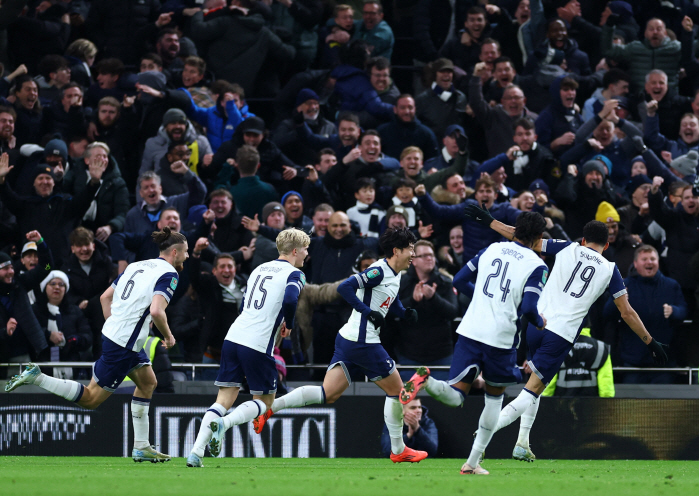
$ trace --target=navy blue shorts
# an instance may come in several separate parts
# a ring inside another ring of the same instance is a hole
[[[359,343],[348,340],[338,334],[335,341],[335,348],[333,357],[327,370],[331,370],[334,366],[341,365],[349,384],[352,384],[350,376],[356,373],[361,373],[367,376],[370,381],[377,381],[388,377],[397,369],[394,361],[388,354],[380,343]]]
[[[459,335],[455,348],[449,376],[448,384],[453,385],[463,381],[470,383],[482,372],[484,381],[491,386],[498,387],[513,385],[522,381],[521,373],[516,364],[517,349],[505,349],[497,348],[463,336]]]
[[[244,378],[246,379],[251,394],[255,395],[276,394],[278,376],[274,358],[266,353],[260,352],[246,346],[224,340],[221,356],[221,365],[214,385],[221,387],[241,387]]]
[[[124,379],[132,370],[145,366],[149,366],[151,363],[143,348],[138,352],[127,349],[102,336],[102,354],[98,360],[93,364],[93,377],[98,385],[105,390],[109,392],[114,392]]]
[[[544,384],[548,384],[559,371],[560,367],[574,345],[562,337],[546,329],[542,330],[537,329],[534,325],[529,324],[527,331],[528,359],[529,364],[532,370]]]

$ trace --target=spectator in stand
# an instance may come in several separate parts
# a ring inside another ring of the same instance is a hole
[[[235,260],[236,264],[242,264],[251,258],[254,250],[253,236],[242,224],[242,215],[237,213],[231,192],[224,189],[218,189],[210,192],[208,206],[215,214],[215,228],[209,238],[218,252],[229,253]]]
[[[391,77],[391,64],[388,58],[382,57],[373,57],[367,64],[367,71],[369,75],[371,86],[373,87],[381,101],[393,106],[396,102],[401,93]],[[380,118],[374,116],[364,109],[358,114],[362,129],[375,129],[380,125],[390,120],[390,117]]]
[[[601,47],[606,59],[625,64],[630,68],[628,72],[631,79],[631,92],[638,93],[643,87],[646,76],[652,69],[660,69],[668,75],[668,86],[674,90],[677,88],[681,57],[681,45],[684,42],[692,44],[692,31],[683,29],[680,34],[680,40],[674,41],[668,37],[665,24],[661,19],[653,18],[647,21],[644,33],[644,41],[632,41],[625,45],[613,45],[612,38],[614,28],[607,22],[609,18],[602,18],[604,23],[602,26]]]
[[[627,95],[629,91],[629,85],[630,77],[623,71],[616,68],[611,68],[603,77],[602,87],[597,89],[589,99],[585,101],[582,113],[582,119],[586,122],[595,117],[595,115],[599,114],[603,107],[605,102],[609,100],[617,100],[618,97]]]
[[[99,240],[95,240],[93,232],[83,227],[78,227],[70,235],[69,240],[72,253],[63,268],[69,280],[71,289],[67,294],[68,302],[79,307],[84,313],[92,330],[92,355],[95,360],[101,355],[101,330],[105,320],[102,311],[100,297],[114,279],[117,271],[117,266],[112,261],[108,253],[108,247]]]
[[[353,18],[354,14],[354,10],[350,5],[344,4],[338,4],[334,6],[333,14],[333,18],[328,20],[325,26],[319,29],[319,43],[318,66],[322,68],[333,68],[342,60],[341,51],[347,46],[355,32],[355,27]]]
[[[413,263],[401,280],[399,296],[404,306],[408,305],[412,308],[416,308],[421,316],[420,320],[412,326],[399,326],[397,351],[398,362],[402,365],[451,365],[453,353],[453,339],[452,322],[458,315],[459,310],[456,296],[450,278],[440,273],[437,269],[435,247],[430,241],[420,240],[415,245]],[[432,370],[432,376],[439,380],[446,380],[449,374],[448,370]],[[412,372],[407,370],[402,373],[403,379],[407,381]]]
[[[304,207],[303,198],[299,192],[291,190],[282,196],[281,203],[285,209],[286,217],[286,227],[293,227],[302,230],[308,234],[313,230],[313,223],[311,219],[304,214]]]
[[[124,73],[124,65],[121,60],[114,58],[108,58],[102,60],[96,64],[95,69],[97,73],[97,82],[91,85],[88,89],[85,96],[85,105],[89,107],[95,107],[102,98],[110,96],[121,102],[126,93],[120,86],[122,74]]]
[[[321,151],[325,148],[329,148],[333,150],[337,160],[342,160],[352,149],[356,147],[362,132],[358,115],[351,112],[341,112],[338,116],[338,132],[327,137],[314,134],[305,122],[300,126],[296,127],[298,140],[302,143],[307,145],[315,150]],[[323,174],[328,171],[322,171]]]
[[[118,232],[123,230],[129,206],[129,194],[127,186],[113,157],[110,156],[110,149],[104,142],[94,142],[86,148],[84,160],[78,160],[70,170],[66,173],[64,181],[64,192],[78,198],[87,186],[84,179],[90,169],[102,163],[107,163],[106,169],[102,175],[100,188],[82,219],[82,226],[94,230],[96,238],[100,241],[105,242],[113,232]]]
[[[362,40],[354,40],[340,51],[340,65],[334,68],[330,74],[330,78],[335,80],[335,93],[340,101],[340,111],[358,112],[365,111],[374,117],[383,121],[391,119],[393,115],[393,105],[384,102],[373,87],[369,76],[366,72],[368,61],[368,45]]]
[[[674,328],[677,323],[681,323],[687,315],[687,305],[682,291],[678,282],[662,274],[659,270],[659,258],[656,249],[648,245],[643,245],[636,249],[633,264],[634,270],[624,280],[628,293],[629,302],[637,311],[640,318],[646,325],[654,330],[654,339],[663,340],[668,343],[673,342]],[[619,350],[625,367],[653,367],[653,359],[645,346],[638,346],[637,339],[632,339],[632,332],[625,323],[621,320],[615,306],[609,300],[604,308],[605,318],[615,322],[619,335]],[[673,374],[666,372],[655,373],[636,372],[623,374],[623,381],[628,384],[664,384],[673,383]],[[672,367],[677,366],[670,347],[671,358],[665,366]]]
[[[263,181],[260,176],[256,174],[260,167],[260,155],[255,147],[247,145],[244,145],[238,149],[234,166],[237,170],[240,178],[235,185],[228,188],[237,204],[240,211],[244,216],[250,217],[254,217],[261,213],[265,205],[278,199],[279,195],[273,186]]]
[[[17,163],[17,159],[19,158],[19,150],[16,146],[16,137],[14,136],[15,124],[17,118],[17,114],[12,106],[0,106],[0,153],[8,153],[11,163]]]
[[[173,196],[184,193],[188,191],[187,179],[184,175],[190,170],[188,166],[192,155],[192,150],[185,143],[169,142],[167,151],[160,161],[158,169],[158,174],[160,177],[164,196]]]
[[[359,177],[355,184],[355,191],[354,196],[357,201],[356,205],[347,210],[347,215],[350,220],[359,224],[361,236],[379,238],[379,226],[385,215],[385,212],[379,204],[375,203],[376,193],[376,183],[373,178]]]
[[[144,0],[137,4],[116,2],[109,0],[96,0],[92,2],[86,22],[86,28],[89,38],[93,40],[105,57],[115,57],[131,64],[136,63],[141,52],[141,47],[136,45],[137,38],[133,35],[140,29],[155,21],[157,27],[162,22],[158,15],[161,3],[157,0]]]
[[[674,91],[669,90],[667,74],[659,69],[654,69],[645,76],[644,98],[638,105],[637,110],[644,127],[647,127],[648,116],[657,115],[659,132],[670,139],[676,140],[679,136],[677,123],[685,114],[693,112],[691,100],[688,96],[679,95]],[[651,103],[657,101],[657,106]],[[649,106],[654,107],[649,110]]]
[[[511,206],[508,202],[495,204],[496,195],[495,182],[489,177],[483,177],[476,181],[474,198],[465,200],[457,205],[438,205],[427,193],[424,185],[418,185],[415,191],[423,208],[432,218],[439,219],[452,225],[462,221],[463,229],[463,241],[464,249],[463,258],[469,260],[475,256],[478,252],[492,243],[500,240],[501,236],[489,232],[480,224],[470,221],[463,213],[464,206],[469,203],[480,205],[484,204],[494,218],[506,224],[512,225],[521,212]]]
[[[242,223],[244,227],[254,233],[258,233],[256,238],[255,247],[255,252],[253,256],[251,269],[254,269],[260,265],[275,259],[279,256],[275,241],[278,233],[285,228],[286,213],[282,205],[277,202],[270,202],[263,207],[262,212],[262,225],[260,222],[256,213],[254,220],[248,217],[243,217]]]
[[[538,117],[526,108],[526,98],[522,89],[514,85],[508,86],[503,93],[501,103],[492,107],[483,99],[481,75],[487,70],[485,63],[479,62],[475,67],[473,76],[469,79],[469,103],[472,110],[479,123],[486,132],[486,137],[488,152],[491,157],[506,151],[514,144],[513,137],[513,127],[521,118],[528,118],[533,121]]]
[[[290,189],[295,188],[297,183],[300,187],[302,179],[294,180],[301,169],[281,151],[267,136],[265,123],[260,117],[250,117],[240,125],[229,141],[223,143],[215,155],[211,164],[212,172],[218,174],[214,186],[229,187],[238,183],[239,173],[229,159],[235,158],[239,148],[245,145],[251,146],[256,149],[259,154],[259,162],[260,168],[258,174],[261,180],[272,185],[276,189],[278,194],[282,194]]]
[[[27,143],[38,143],[41,138],[41,124],[43,116],[43,110],[39,101],[37,84],[29,75],[25,74],[15,78],[12,93],[15,99],[13,106],[16,113],[14,132],[15,142],[15,147],[18,148]],[[2,101],[3,105],[8,105],[8,101]]]
[[[354,21],[354,30],[353,39],[361,39],[365,41],[371,49],[371,57],[384,57],[389,60],[391,59],[395,41],[393,32],[391,28],[384,18],[383,5],[377,0],[365,0],[362,7],[362,21]]]
[[[622,203],[615,193],[610,183],[606,178],[608,169],[611,163],[606,157],[600,156],[583,164],[580,174],[576,165],[568,165],[566,173],[554,193],[554,198],[557,204],[566,214],[566,230],[573,240],[582,236],[582,230],[585,224],[595,217],[599,204],[604,201],[617,206]]]
[[[22,246],[20,259],[13,263],[16,276],[22,279],[22,285],[27,287],[27,292],[30,304],[33,304],[36,300],[36,296],[40,291],[39,285],[47,273],[41,274],[37,274],[35,270],[28,279],[25,279],[25,274],[30,272],[39,265],[40,260],[45,265],[50,265],[51,259],[50,252],[48,246],[45,242],[37,244],[35,241],[29,241]],[[32,237],[31,233],[27,233],[27,238]]]
[[[96,110],[96,115],[93,122],[89,124],[88,133],[92,134],[94,139],[106,143],[124,178],[131,192],[136,185],[139,165],[138,160],[139,150],[133,145],[137,141],[138,129],[137,118],[134,107],[135,97],[124,97],[123,105],[113,97],[105,97],[99,101]]]
[[[413,20],[413,31],[416,42],[415,46],[414,59],[415,65],[423,65],[438,58],[440,49],[460,30],[465,21],[470,4],[467,0],[456,0],[453,4],[440,0],[421,0],[417,3]]]
[[[632,203],[619,208],[620,224],[622,224],[627,232],[638,235],[643,235],[652,221],[648,204],[648,193],[650,190],[652,182],[645,174],[639,174],[631,177],[626,187],[626,191]]]
[[[462,226],[454,226],[449,233],[449,244],[439,247],[438,254],[439,261],[447,272],[453,276],[455,276],[463,265],[463,230]]]
[[[201,57],[192,56],[185,58],[183,68],[180,77],[182,85],[189,93],[196,106],[203,108],[209,108],[215,106],[216,102],[211,90],[207,88],[205,80],[206,72],[206,62]],[[241,97],[242,101],[245,98]]]
[[[44,332],[47,343],[51,343],[48,349],[43,351],[41,359],[53,362],[82,361],[87,358],[84,354],[89,350],[93,341],[93,335],[88,322],[81,309],[69,302],[66,296],[70,288],[68,276],[63,271],[53,270],[41,283],[41,293],[32,307],[38,322]],[[53,368],[52,376],[70,380],[78,377],[79,370],[66,367]],[[79,376],[87,376],[87,372],[83,371]]]
[[[462,126],[453,124],[446,128],[444,136],[442,140],[443,147],[438,155],[427,160],[424,164],[426,171],[432,173],[446,168],[453,165],[458,149],[457,139],[458,135],[465,135],[465,132]],[[466,172],[469,176],[469,181],[471,171]]]
[[[626,230],[624,226],[620,224],[620,217],[618,212],[612,205],[607,202],[601,202],[598,208],[595,216],[595,220],[605,223],[608,230],[608,246],[602,255],[608,260],[616,264],[622,277],[626,277],[631,269],[634,257],[635,249],[641,245],[640,237],[632,234]]]
[[[188,181],[189,191],[182,194],[170,197],[163,196],[160,176],[151,170],[140,175],[137,182],[140,199],[127,213],[123,231],[139,233],[149,230],[153,231],[160,218],[161,213],[165,207],[174,207],[183,218],[187,216],[191,207],[202,203],[206,195],[206,189],[203,183],[190,170],[184,171]]]
[[[85,110],[83,106],[83,94],[82,90],[78,84],[69,82],[61,88],[58,93],[58,97],[55,101],[51,102],[43,109],[42,128],[42,132],[45,134],[57,133],[65,139],[75,135],[84,135],[87,127],[87,122]]]
[[[485,6],[491,21],[495,26],[492,33],[493,38],[500,41],[501,45],[502,55],[512,60],[514,68],[520,72],[523,68],[527,53],[519,44],[520,34],[522,27],[531,18],[530,0],[519,0],[513,16],[511,16],[507,9],[502,9],[496,5],[490,4]]]
[[[310,148],[298,146],[296,127],[301,126],[308,127],[313,135],[326,138],[337,133],[337,127],[321,115],[319,97],[312,89],[304,88],[298,93],[296,101],[296,112],[292,118],[281,121],[273,135],[273,140],[283,153],[298,164],[309,164],[314,161],[317,152]]]
[[[561,175],[560,167],[549,150],[537,141],[538,137],[535,131],[535,123],[526,117],[515,121],[513,140],[516,148],[512,159],[504,163],[505,171],[507,178],[507,185],[516,191],[521,191],[529,186],[535,179],[544,178],[547,187],[556,187]]]
[[[201,310],[204,315],[202,328],[196,330],[187,337],[185,348],[187,355],[196,363],[220,363],[221,352],[226,334],[231,325],[238,316],[246,289],[247,276],[237,274],[235,261],[231,255],[226,253],[219,253],[214,259],[212,272],[204,272],[201,263],[200,254],[208,245],[208,240],[204,238],[199,238],[196,243],[193,250],[189,268],[192,285],[198,296],[201,303]],[[216,369],[204,369],[201,380],[209,380],[215,378]]]
[[[318,48],[318,42],[317,27],[320,23],[323,16],[323,5],[320,0],[302,0],[295,2],[288,0],[284,0],[280,2],[275,2],[270,6],[273,19],[271,24],[273,28],[284,28],[290,32],[290,42],[296,49],[296,55],[291,69],[295,72],[305,71],[315,61]]]
[[[17,218],[21,232],[36,230],[42,231],[59,265],[67,259],[69,251],[68,235],[84,216],[100,186],[102,177],[107,167],[107,162],[96,160],[89,164],[88,175],[88,184],[79,196],[73,197],[62,194],[54,194],[55,181],[52,169],[47,166],[35,168],[33,181],[35,193],[30,196],[20,196],[13,191],[5,180],[11,168],[8,155],[4,153],[0,158],[0,199]]]
[[[692,257],[699,249],[699,234],[697,217],[699,216],[699,197],[691,186],[687,185],[682,192],[682,201],[675,209],[671,209],[663,200],[663,195],[660,188],[664,181],[661,177],[655,176],[648,197],[651,218],[665,230],[667,237],[666,242],[667,248],[666,267],[668,276],[678,282],[688,306],[688,317],[693,318],[697,306],[694,294],[697,284],[688,270],[689,264]]]
[[[38,323],[32,311],[27,292],[32,287],[39,281],[44,279],[51,269],[51,257],[45,242],[37,230],[27,234],[27,240],[43,245],[39,253],[43,255],[38,265],[34,269],[16,277],[10,256],[4,252],[0,252],[0,359],[7,363],[25,363],[36,357],[49,346],[44,333]],[[12,374],[14,369],[1,368],[0,373],[4,378],[7,373]]]
[[[449,59],[441,58],[430,64],[432,74],[430,87],[416,97],[417,117],[438,136],[443,136],[446,130],[450,125],[462,123],[467,103],[466,96],[454,87],[454,65]]]
[[[662,156],[667,162],[670,157],[673,159],[686,154],[691,150],[699,151],[699,117],[691,113],[687,113],[682,116],[680,123],[678,140],[671,140],[660,134],[659,123],[659,117],[657,114],[658,103],[654,101],[650,101],[647,105],[648,116],[645,123],[644,130],[644,140],[648,145],[656,154]],[[662,155],[665,152],[669,152],[669,156]]]
[[[253,95],[257,89],[257,96],[263,96],[272,89],[270,79],[275,78],[280,70],[272,70],[270,64],[276,63],[281,69],[287,61],[295,59],[296,49],[291,45],[284,43],[273,31],[266,27],[263,17],[253,10],[254,2],[247,0],[233,0],[227,8],[223,0],[208,0],[205,7],[210,10],[206,13],[198,10],[191,18],[189,35],[201,52],[207,54],[205,58],[209,67],[219,78],[240,84],[248,95]],[[241,50],[231,50],[230,46],[238,46]]]
[[[139,72],[146,72],[150,71],[163,72],[163,60],[158,54],[154,53],[146,53],[141,59],[139,68]]]
[[[324,181],[329,190],[336,193],[336,206],[343,208],[349,208],[355,204],[354,193],[354,186],[358,178],[363,177],[375,178],[378,184],[384,173],[388,169],[388,164],[396,164],[396,170],[401,164],[393,158],[384,156],[382,152],[382,140],[377,131],[369,130],[362,135],[357,148],[353,148],[344,158],[329,170],[325,177]]]
[[[68,151],[65,142],[60,139],[53,139],[48,141],[43,149],[37,145],[29,144],[23,147],[24,155],[30,155],[25,160],[16,177],[10,174],[9,179],[14,191],[21,195],[30,195],[34,193],[34,178],[37,166],[49,166],[53,172],[54,178],[54,192],[64,192],[64,185],[63,181],[65,171],[71,167],[71,165],[68,160]],[[18,163],[22,163],[21,159]]]
[[[39,75],[34,79],[38,86],[40,102],[44,107],[59,99],[61,95],[61,89],[71,82],[71,71],[67,60],[63,57],[59,55],[46,55],[40,62],[38,68]]]
[[[315,207],[312,219],[314,225],[313,230],[312,237],[322,237],[326,235],[330,216],[334,213],[334,208],[326,202]]]
[[[437,456],[438,444],[438,433],[436,425],[432,419],[428,416],[428,411],[427,407],[422,406],[420,399],[415,399],[403,406],[403,439],[405,446],[417,450],[426,451],[431,458]],[[382,452],[383,457],[388,458],[391,453],[391,447],[388,429],[385,425],[381,436]]]
[[[155,47],[157,55],[161,58],[162,62],[161,66],[167,73],[169,80],[173,71],[181,71],[183,66],[183,61],[180,55],[181,52],[180,37],[177,30],[172,28],[164,28],[158,34]]]
[[[543,17],[543,10],[540,6],[542,0],[531,0],[539,5],[539,9],[532,8],[530,26],[532,33],[531,41],[534,45],[531,51],[541,54],[550,54],[555,50],[562,51],[564,55],[568,72],[581,76],[591,75],[590,61],[587,53],[579,50],[577,40],[569,38],[566,23],[563,19],[557,17],[546,21]],[[533,73],[537,70],[538,58],[533,54],[528,56],[525,69],[527,73]]]
[[[240,93],[244,93],[242,87],[228,83],[226,88],[222,88],[214,106],[206,107],[200,107],[196,104],[192,95],[187,91],[190,98],[190,106],[186,114],[206,130],[207,138],[211,146],[212,153],[215,153],[223,142],[230,140],[235,130],[244,119],[250,116],[250,114],[243,115],[240,105],[241,101]]]
[[[422,150],[426,159],[437,155],[438,147],[434,132],[420,122],[416,115],[415,101],[411,95],[403,94],[398,99],[394,107],[395,115],[393,121],[380,126],[377,130],[384,145],[384,151],[390,156],[395,157],[400,155],[403,149],[409,146],[416,146]]]
[[[560,76],[554,80],[549,89],[551,97],[551,104],[544,109],[536,120],[536,129],[539,143],[550,149],[557,158],[565,152],[572,147],[575,139],[575,133],[583,123],[582,118],[575,108],[575,102],[578,84],[572,77]]]
[[[64,55],[70,64],[71,76],[71,80],[77,83],[83,88],[89,88],[94,82],[91,71],[93,65],[98,52],[96,45],[88,39],[81,38],[75,40],[68,46]]]
[[[440,57],[443,57],[453,61],[456,66],[467,72],[471,72],[475,64],[479,62],[480,58],[482,45],[486,44],[486,40],[492,41],[490,37],[492,31],[487,22],[485,9],[480,6],[473,6],[468,9],[466,19],[464,23],[464,28],[459,31],[452,34],[450,39],[444,44],[439,53]]]
[[[162,124],[156,136],[149,138],[146,142],[139,174],[152,170],[159,172],[162,160],[172,143],[183,143],[188,145],[196,143],[196,163],[204,165],[211,160],[205,156],[212,154],[212,148],[207,138],[198,134],[196,130],[188,120],[186,115],[181,109],[173,108],[164,113]]]
[[[513,64],[512,60],[508,57],[499,57],[493,61],[492,78],[486,83],[482,82],[484,99],[492,104],[501,101],[506,88],[513,84],[519,87],[527,97],[527,108],[531,110],[534,115],[542,110],[550,103],[550,99],[547,89],[543,87],[534,75],[523,76],[518,74]]]

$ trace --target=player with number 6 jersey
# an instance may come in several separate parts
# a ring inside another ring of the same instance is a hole
[[[163,336],[163,345],[167,348],[174,346],[175,340],[170,330],[165,311],[178,284],[178,272],[183,271],[183,263],[188,257],[188,248],[185,236],[164,226],[163,231],[153,232],[152,237],[159,248],[160,258],[130,264],[102,295],[100,300],[106,321],[103,327],[103,352],[93,367],[93,377],[87,388],[75,381],[57,379],[43,374],[37,365],[30,363],[24,373],[9,380],[4,390],[9,392],[24,384],[33,384],[88,409],[94,409],[106,400],[127,376],[137,385],[130,403],[134,430],[134,445],[132,456],[134,461],[166,462],[170,460],[170,456],[157,451],[149,444],[149,403],[157,383],[150,361],[143,348],[149,332],[151,320]]]
[[[608,228],[603,222],[592,221],[584,226],[582,243],[554,240],[542,240],[534,245],[533,249],[547,255],[556,255],[555,264],[549,281],[542,292],[538,308],[546,320],[545,328],[541,329],[530,324],[527,330],[528,364],[533,372],[521,394],[501,411],[496,431],[508,425],[521,416],[520,434],[513,453],[513,458],[525,461],[534,461],[535,457],[529,446],[529,434],[538,410],[540,395],[558,371],[582,329],[584,319],[593,303],[608,289],[623,319],[650,349],[657,364],[661,365],[667,362],[666,346],[653,339],[628,301],[628,295],[622,278],[615,264],[605,259],[602,254],[608,247]],[[503,236],[512,236],[513,228],[494,220],[486,209],[472,205],[465,208],[466,216],[491,228]]]

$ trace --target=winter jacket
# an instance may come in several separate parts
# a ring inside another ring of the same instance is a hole
[[[335,94],[340,98],[340,111],[351,111],[356,113],[364,110],[368,112],[372,115],[384,119],[391,119],[394,114],[394,106],[383,102],[379,97],[376,91],[371,84],[369,77],[366,72],[356,67],[345,65],[340,65],[331,71],[330,77],[336,80],[335,89]]]
[[[457,299],[450,279],[442,274],[435,268],[425,284],[429,286],[436,282],[437,289],[433,297],[429,300],[424,298],[419,302],[413,301],[413,290],[420,281],[413,265],[401,278],[399,293],[399,297],[404,307],[416,308],[419,318],[417,323],[410,326],[400,326],[397,352],[406,358],[426,364],[449,356],[453,353],[454,345],[452,327],[452,320],[458,316],[459,310]]]
[[[297,50],[292,46],[285,43],[272,31],[266,27],[264,18],[260,14],[241,15],[238,11],[214,10],[205,16],[202,12],[197,12],[191,19],[189,35],[197,46],[199,53],[203,54],[209,68],[215,73],[217,78],[236,82],[243,87],[247,95],[253,95],[255,91],[255,83],[264,63],[274,61],[282,63],[293,59]]]
[[[668,249],[666,260],[666,265],[668,276],[678,282],[683,290],[695,289],[697,284],[688,269],[691,258],[699,249],[699,223],[696,216],[688,214],[680,202],[674,210],[667,206],[663,199],[662,193],[659,191],[654,194],[649,191],[648,200],[651,216],[666,232],[666,245]]]
[[[629,303],[636,311],[646,327],[651,330],[652,336],[660,342],[667,344],[672,342],[675,326],[683,321],[687,314],[687,305],[678,282],[664,275],[659,271],[652,277],[642,277],[634,270],[624,281],[628,294]],[[623,361],[634,366],[654,366],[652,355],[647,345],[642,341],[638,337],[621,318],[612,298],[604,306],[604,319],[617,321],[620,329],[620,351]],[[663,304],[671,305],[673,310],[669,318],[664,318]]]
[[[63,54],[68,44],[72,26],[61,21],[62,15],[68,12],[62,4],[53,4],[47,9],[33,16],[29,15],[17,17],[13,23],[7,28],[10,52],[14,56],[13,65],[25,64],[30,74],[36,74],[38,64],[44,56],[51,54]],[[9,2],[3,2],[3,10],[6,8],[4,4]]]
[[[137,31],[156,21],[160,12],[161,2],[157,0],[93,0],[86,21],[86,26],[89,39],[96,43],[101,58],[115,57],[120,59],[126,64],[136,64],[143,48],[135,45],[138,37],[134,36]]]
[[[644,126],[644,141],[658,156],[663,151],[669,151],[674,159],[686,153],[691,150],[699,150],[699,142],[691,144],[686,143],[682,138],[675,140],[668,139],[659,132],[659,118],[657,114],[654,117],[647,117]]]
[[[416,114],[423,124],[432,130],[435,136],[444,136],[446,128],[452,124],[462,124],[467,103],[466,95],[453,87],[449,90],[452,94],[446,102],[436,94],[438,90],[434,82],[433,87],[427,89],[418,95],[415,99],[417,111]]]
[[[307,147],[299,146],[297,126],[292,119],[284,119],[275,130],[272,137],[272,141],[276,144],[283,153],[296,163],[302,165],[313,164],[317,163],[318,153],[312,147]],[[319,115],[315,122],[311,121],[305,120],[304,125],[299,127],[309,127],[313,135],[326,138],[337,133],[337,128],[333,123]]]
[[[415,40],[415,49],[414,58],[424,62],[430,62],[439,58],[439,51],[446,42],[452,16],[454,20],[455,31],[458,31],[463,26],[467,16],[466,13],[471,4],[468,0],[456,0],[452,3],[448,0],[420,0],[415,8],[415,13],[413,17],[413,33]]]
[[[100,297],[104,291],[108,288],[116,273],[116,266],[109,255],[107,246],[99,240],[95,240],[95,248],[90,264],[90,274],[86,273],[76,255],[72,254],[64,265],[63,270],[68,276],[70,283],[70,289],[66,296],[66,300],[70,303],[78,306],[82,301]]]
[[[413,121],[407,123],[401,120],[394,115],[393,121],[381,125],[377,130],[381,138],[382,148],[382,152],[392,157],[399,157],[404,149],[409,146],[416,146],[422,150],[425,160],[437,155],[439,148],[435,134],[431,129],[421,123],[416,116]]]
[[[164,126],[160,126],[157,135],[147,140],[144,148],[139,175],[147,171],[152,170],[159,172],[161,159],[166,155],[170,140]],[[207,138],[198,134],[190,122],[188,122],[184,138],[185,143],[197,142],[199,153],[198,163],[202,163],[204,155],[213,153],[211,146]]]
[[[128,189],[114,157],[110,156],[108,166],[102,177],[101,184],[95,198],[97,210],[94,220],[83,220],[82,225],[94,231],[98,228],[107,225],[111,227],[113,232],[119,232],[123,229],[127,213],[130,207],[129,194]],[[89,179],[87,167],[83,159],[77,159],[65,175],[63,182],[63,191],[73,196],[80,196],[87,186]]]
[[[513,139],[514,133],[514,123],[522,117],[528,117],[533,121],[537,120],[537,115],[531,112],[525,107],[522,114],[514,117],[510,116],[500,103],[492,107],[485,101],[482,91],[482,85],[480,77],[472,76],[469,81],[469,103],[478,121],[485,131],[488,150],[491,157],[507,151],[514,143]]]
[[[544,109],[539,115],[535,123],[536,132],[538,136],[538,142],[548,148],[554,140],[567,132],[571,132],[575,133],[583,123],[582,117],[573,109],[564,108],[560,96],[560,85],[565,76],[560,76],[554,80],[549,89],[551,97],[551,104]],[[573,145],[568,146],[561,146],[552,151],[555,155],[560,156]]]
[[[393,32],[388,23],[384,20],[378,23],[373,29],[369,30],[365,26],[363,21],[354,20],[354,33],[352,37],[353,40],[359,39],[363,40],[372,48],[371,57],[377,57],[381,56],[391,60],[395,40]]]
[[[318,45],[318,37],[316,33],[316,28],[321,21],[323,14],[323,7],[320,0],[301,0],[292,3],[287,7],[277,2],[272,3],[271,8],[273,18],[272,27],[286,29],[291,35],[290,44],[296,48],[295,64],[298,71],[305,69],[312,63],[316,56]]]
[[[66,340],[66,345],[59,349],[59,353],[60,361],[81,361],[80,352],[86,351],[91,347],[93,340],[92,332],[87,319],[79,307],[70,303],[64,298],[63,302],[59,305],[60,323],[58,330],[63,333]],[[50,344],[49,348],[57,347],[49,340],[50,334],[47,328],[51,315],[47,306],[48,302],[45,294],[43,293],[37,297],[37,302],[32,305],[32,309],[41,328],[45,335],[46,341]],[[75,341],[70,339],[75,337]],[[48,359],[49,355],[44,358]]]
[[[468,219],[464,214],[464,207],[468,204],[479,205],[475,199],[468,199],[457,205],[439,205],[428,194],[418,197],[419,201],[427,213],[436,219],[456,225],[461,221],[463,229],[463,260],[467,261],[473,258],[479,251],[493,243],[502,240],[501,236],[491,229]],[[490,212],[494,219],[509,225],[514,225],[521,211],[512,207],[508,202],[495,204],[490,208]]]
[[[232,99],[226,103],[226,116],[218,104],[214,107],[204,108],[197,106],[189,91],[185,90],[190,97],[191,105],[187,113],[188,117],[196,122],[206,129],[207,138],[211,147],[212,153],[215,153],[223,142],[230,140],[236,128],[245,119],[256,114],[249,113],[247,104],[240,110]]]
[[[678,84],[678,72],[680,67],[681,51],[681,42],[687,42],[692,43],[692,33],[686,33],[683,28],[679,34],[680,41],[672,41],[669,37],[665,38],[659,47],[653,49],[647,39],[640,41],[633,41],[624,45],[614,45],[612,41],[614,27],[607,25],[602,28],[601,43],[602,50],[606,58],[628,65],[628,72],[631,79],[631,90],[636,93],[644,87],[646,75],[653,69],[662,69],[667,75],[669,88],[676,89]]]
[[[304,269],[309,282],[315,284],[322,284],[345,279],[359,254],[366,250],[378,251],[378,240],[374,238],[358,238],[351,232],[339,241],[328,235],[321,237],[312,238],[308,251],[311,258]]]

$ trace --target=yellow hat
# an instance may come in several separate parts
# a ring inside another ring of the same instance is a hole
[[[604,201],[599,204],[596,214],[595,220],[606,223],[611,222],[620,222],[620,217],[617,211],[609,202]]]

